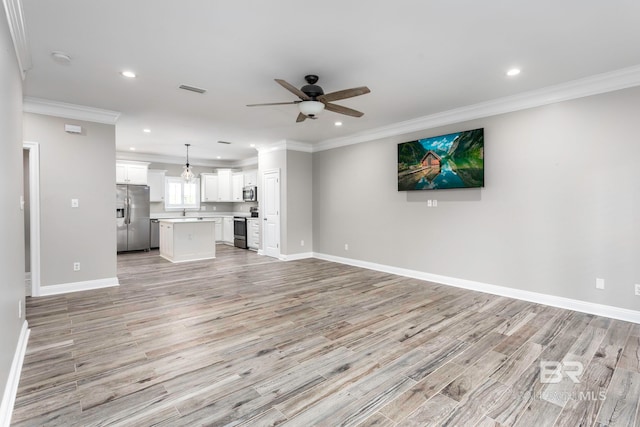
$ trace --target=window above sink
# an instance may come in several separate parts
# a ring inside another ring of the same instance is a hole
[[[197,178],[188,183],[184,182],[181,177],[165,177],[165,210],[176,209],[200,209],[200,180]]]

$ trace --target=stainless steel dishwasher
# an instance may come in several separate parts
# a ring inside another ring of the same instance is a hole
[[[157,219],[151,219],[150,224],[150,248],[159,248],[159,220]]]

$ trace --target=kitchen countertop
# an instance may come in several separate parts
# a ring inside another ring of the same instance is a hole
[[[150,219],[156,219],[161,220],[168,219],[201,218],[212,218],[235,217],[243,217],[250,218],[250,213],[243,212],[241,213],[209,213],[193,211],[194,212],[187,212],[186,216],[183,216],[181,211],[173,213],[174,212],[166,213],[150,213]]]
[[[194,217],[188,218],[190,217],[184,217],[180,218],[160,218],[159,221],[162,222],[176,223],[195,222],[211,222],[215,221],[215,218]]]

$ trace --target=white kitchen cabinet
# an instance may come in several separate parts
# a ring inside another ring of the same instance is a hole
[[[247,218],[247,247],[250,249],[259,250],[259,239],[260,237],[259,222],[257,218]]]
[[[149,195],[150,193],[150,202],[163,202],[164,200],[165,193],[164,189],[165,185],[165,178],[166,170],[157,170],[149,169],[148,172],[147,184],[150,188]]]
[[[201,202],[214,202],[219,201],[219,182],[217,174],[207,173],[201,173]],[[216,236],[220,236],[217,233]]]
[[[218,181],[218,201],[232,201],[232,170],[228,169],[218,169],[217,173]]]
[[[223,237],[223,243],[234,244],[234,220],[232,216],[226,216],[222,218],[223,222],[223,229],[222,233]]]
[[[173,226],[173,224],[166,223],[160,222],[159,226],[160,230],[159,235],[159,245],[161,249],[161,254],[168,258],[173,258],[174,254]]]
[[[215,236],[216,242],[223,242],[223,221],[222,217],[216,217],[218,218],[214,218],[214,224]]]
[[[147,185],[148,181],[148,169],[149,163],[145,162],[129,161],[116,161],[116,183],[121,184],[126,184]]]
[[[244,175],[242,172],[235,172],[232,176],[232,200],[235,202],[242,202],[243,200]]]
[[[248,171],[244,171],[244,186],[257,186],[257,170],[246,170]]]
[[[214,230],[214,221],[211,219],[182,218],[180,219],[160,219],[160,256],[172,262],[180,262],[198,260],[211,259],[216,257],[216,252]]]

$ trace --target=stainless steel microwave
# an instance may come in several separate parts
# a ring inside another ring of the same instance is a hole
[[[255,186],[245,186],[243,189],[243,200],[246,202],[257,201],[257,187]]]

